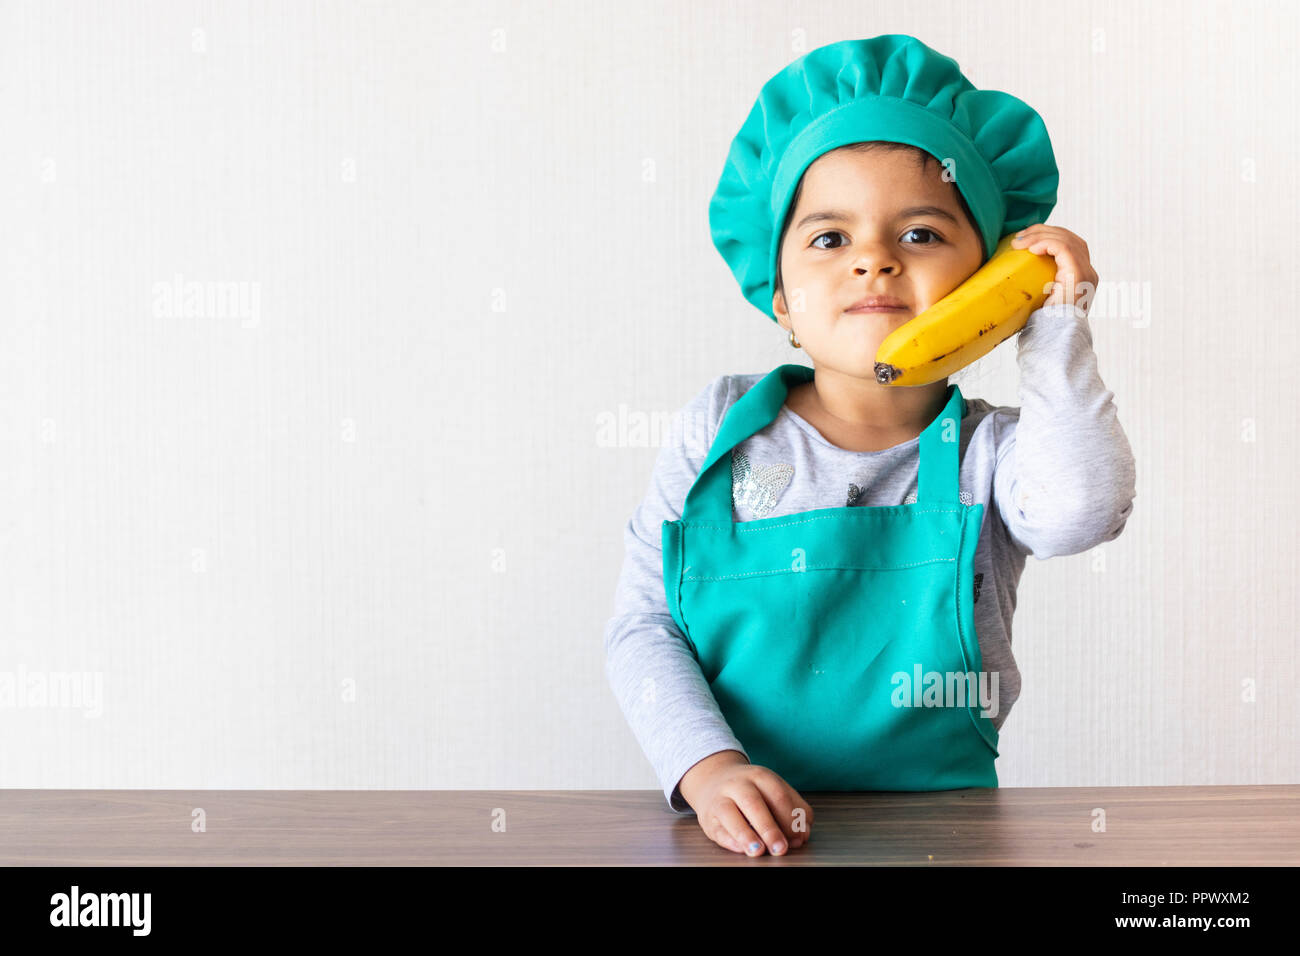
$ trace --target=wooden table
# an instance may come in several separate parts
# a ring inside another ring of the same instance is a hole
[[[351,791],[0,790],[0,864],[9,866],[490,865],[717,865],[750,866],[862,865],[1277,866],[1300,864],[1300,785],[1097,788],[1002,788],[920,793],[805,794],[815,813],[810,842],[782,857],[748,858],[720,848],[704,837],[693,815],[673,815],[659,791]],[[1097,808],[1105,812],[1105,832],[1094,830]],[[192,829],[200,808],[203,832]]]

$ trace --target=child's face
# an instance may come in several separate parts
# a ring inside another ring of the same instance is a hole
[[[878,150],[866,152],[838,149],[820,156],[805,170],[801,193],[781,248],[781,274],[785,291],[774,293],[773,309],[782,328],[790,330],[813,361],[874,382],[874,360],[880,343],[888,334],[935,303],[976,271],[983,260],[982,241],[962,211],[954,183],[942,180],[943,166],[934,161],[921,168],[911,152]],[[845,312],[865,296],[893,296],[906,304],[903,310],[892,312]],[[931,206],[947,212],[951,218],[935,213],[904,213],[912,207]],[[839,213],[838,218],[804,222],[807,215],[828,212]]]

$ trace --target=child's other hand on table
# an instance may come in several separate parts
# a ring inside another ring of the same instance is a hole
[[[691,766],[678,785],[682,796],[695,811],[700,827],[709,838],[724,848],[751,856],[761,855],[765,850],[778,856],[805,844],[810,836],[813,814],[812,809],[796,790],[771,769],[750,763],[739,751],[727,750],[712,755]]]

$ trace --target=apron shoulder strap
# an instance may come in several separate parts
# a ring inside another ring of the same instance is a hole
[[[961,422],[965,416],[966,404],[958,386],[954,384],[949,386],[948,401],[936,419],[927,426],[920,436],[919,451],[917,504],[945,504],[960,503],[959,486],[959,457]]]
[[[770,372],[757,382],[728,409],[699,474],[687,495],[682,512],[683,520],[731,521],[731,478],[729,461],[724,461],[736,446],[775,420],[785,402],[790,388],[799,383],[813,379],[813,368],[796,364],[784,364]]]

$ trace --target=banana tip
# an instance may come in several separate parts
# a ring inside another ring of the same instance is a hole
[[[876,376],[878,383],[886,385],[890,384],[902,374],[902,371],[887,363],[876,362],[874,367]]]

